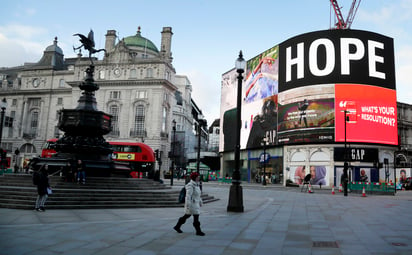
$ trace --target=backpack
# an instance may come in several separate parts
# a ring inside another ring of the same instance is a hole
[[[184,187],[183,187],[180,192],[179,194],[178,201],[180,203],[185,203],[186,192],[186,188]]]
[[[33,174],[33,183],[34,185],[38,185],[40,180],[40,175],[39,171],[35,171]]]

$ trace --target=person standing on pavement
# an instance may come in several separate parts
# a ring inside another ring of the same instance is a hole
[[[48,197],[48,188],[50,188],[48,174],[48,166],[46,163],[37,173],[33,173],[33,183],[37,186],[37,190],[38,194],[35,205],[35,210],[44,212],[45,210],[44,206],[46,201]]]
[[[77,162],[77,181],[78,183],[83,182],[81,183],[85,184],[86,178],[85,167],[82,161],[82,160],[79,159]]]
[[[186,193],[185,201],[185,205],[184,209],[185,213],[182,217],[180,217],[176,225],[172,228],[179,233],[182,233],[181,227],[186,221],[189,217],[193,215],[194,220],[193,221],[193,225],[196,231],[196,235],[203,236],[206,234],[201,231],[199,219],[200,211],[200,207],[202,206],[201,191],[199,186],[199,182],[200,178],[199,173],[193,172],[190,176],[190,182],[185,185]]]

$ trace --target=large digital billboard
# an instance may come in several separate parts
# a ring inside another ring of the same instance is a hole
[[[246,77],[242,86],[242,110],[241,149],[260,147],[264,138],[272,144],[324,143],[345,142],[375,143],[397,145],[397,118],[393,39],[376,33],[349,29],[347,30],[327,30],[308,33],[291,38],[247,61]],[[233,102],[230,109],[221,108],[221,121],[226,115],[226,129],[234,130],[235,122],[230,111],[236,112],[236,94],[222,88],[222,98]],[[222,138],[220,151],[233,150],[234,143],[227,147]],[[232,88],[236,91],[237,84],[233,83]],[[233,69],[233,77],[237,76]],[[227,72],[223,78],[227,80]]]
[[[264,137],[268,145],[276,144],[277,139],[276,135],[277,125],[278,84],[278,73],[279,63],[278,59],[279,47],[275,46],[251,59],[247,63],[246,77],[243,85],[242,94],[242,111],[241,148],[246,148],[261,147]]]
[[[235,135],[236,117],[237,81],[237,74],[235,68],[222,75],[221,92],[220,117],[220,128],[221,130],[219,138],[219,151],[227,151],[234,150],[235,146],[236,139]]]

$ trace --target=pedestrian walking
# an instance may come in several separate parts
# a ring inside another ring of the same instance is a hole
[[[45,203],[48,197],[48,189],[50,189],[48,174],[48,166],[46,163],[45,165],[41,167],[39,171],[33,173],[33,183],[37,186],[37,190],[38,194],[35,205],[35,210],[44,212],[45,210]]]
[[[199,186],[199,182],[200,178],[199,173],[193,172],[190,176],[190,182],[185,186],[186,192],[185,205],[184,209],[185,213],[182,217],[180,217],[177,223],[174,228],[178,233],[182,233],[181,226],[185,223],[188,218],[193,215],[193,225],[196,231],[196,235],[203,236],[206,234],[201,231],[199,219],[200,211],[200,207],[202,206],[201,191]]]

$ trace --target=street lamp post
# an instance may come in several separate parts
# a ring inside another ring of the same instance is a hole
[[[0,124],[0,147],[1,149],[2,137],[3,127],[4,123],[4,119],[5,111],[7,107],[7,100],[4,98],[3,98],[0,104],[1,110],[1,114],[0,119],[1,117]]]
[[[267,185],[266,178],[266,164],[267,160],[266,151],[266,145],[267,141],[266,137],[265,137],[262,142],[263,148],[263,161],[262,159],[263,163],[262,162],[263,166],[263,178],[262,185],[265,186]]]
[[[4,165],[5,156],[6,152],[4,151],[3,150],[1,146],[2,140],[3,127],[4,123],[4,119],[5,111],[7,107],[7,101],[4,97],[0,103],[1,111],[0,119],[1,117],[0,124],[0,154],[1,152],[0,170],[3,171]]]
[[[246,68],[246,62],[243,58],[242,50],[239,55],[235,63],[235,67],[238,74],[237,102],[236,121],[236,126],[235,131],[236,135],[235,154],[235,167],[232,178],[232,184],[230,188],[229,199],[227,211],[236,212],[244,212],[243,201],[243,195],[240,179],[240,140],[241,118],[241,108],[242,88],[242,84],[243,78],[242,74]]]
[[[170,185],[173,186],[174,171],[175,161],[175,146],[176,126],[176,121],[174,120],[172,121],[173,125],[173,134],[172,151],[172,161],[171,172],[171,176]]]
[[[348,164],[347,159],[348,161],[347,144],[347,111],[345,108],[344,113],[344,153],[344,166],[343,179],[344,183],[343,184],[344,192],[344,196],[347,196],[348,194]]]
[[[201,128],[203,124],[203,116],[204,115],[200,114],[198,116],[198,122],[197,129],[198,137],[197,154],[197,173],[200,173],[200,156],[201,138]]]

